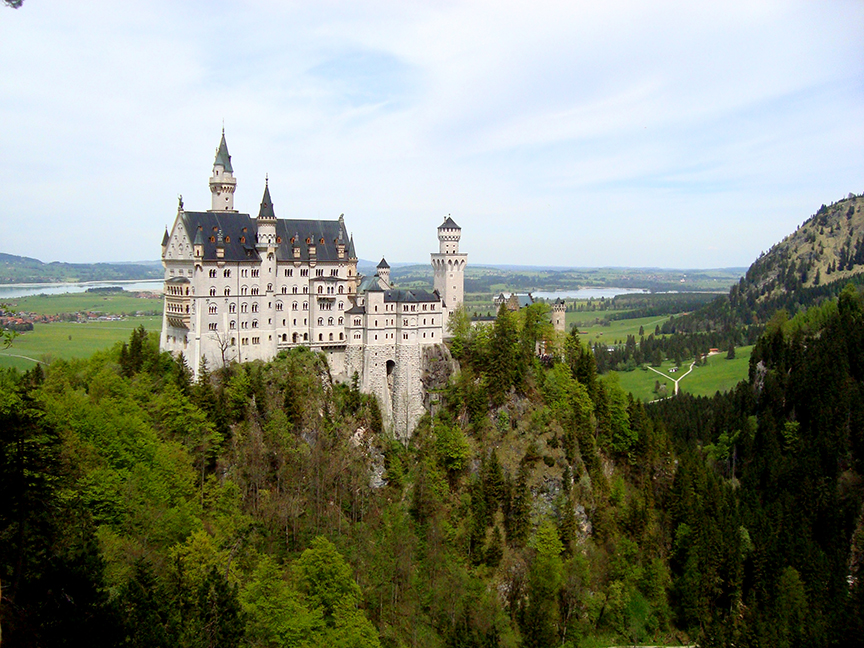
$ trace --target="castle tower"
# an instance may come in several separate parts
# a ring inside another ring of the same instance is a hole
[[[231,157],[228,151],[223,127],[220,144],[217,150],[213,168],[213,173],[209,181],[210,188],[212,196],[211,211],[234,211],[234,194],[236,187],[236,180],[233,175],[233,169],[231,163]]]
[[[434,288],[442,299],[445,315],[445,329],[450,313],[463,303],[464,295],[464,272],[467,261],[467,254],[459,254],[459,243],[461,236],[461,228],[448,216],[438,228],[439,252],[431,255],[434,274]]]
[[[277,220],[270,195],[269,188],[269,178],[265,177],[265,188],[256,221],[257,227],[257,241],[256,246],[259,251],[265,251],[271,247],[275,247],[276,243],[276,228]]]
[[[382,259],[377,266],[377,275],[383,283],[382,287],[385,291],[390,289],[390,267],[385,258],[382,257]]]
[[[552,319],[553,329],[557,332],[564,333],[566,326],[565,322],[566,316],[566,304],[560,297],[552,304]]]

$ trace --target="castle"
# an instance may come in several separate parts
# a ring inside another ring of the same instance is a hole
[[[425,351],[443,342],[450,313],[463,302],[466,255],[459,252],[461,229],[449,216],[438,228],[439,252],[433,253],[434,291],[391,288],[389,266],[383,258],[374,276],[364,277],[357,273],[358,256],[341,214],[337,220],[308,220],[276,218],[267,178],[257,218],[233,209],[236,180],[223,131],[210,178],[211,208],[204,212],[186,211],[181,198],[174,224],[162,239],[162,260],[165,271],[164,308],[160,348],[175,355],[183,354],[197,378],[205,361],[210,368],[233,362],[272,359],[280,350],[303,346],[325,354],[334,379],[347,382],[356,373],[363,391],[377,396],[385,423],[401,436],[409,435],[423,411],[422,375]]]

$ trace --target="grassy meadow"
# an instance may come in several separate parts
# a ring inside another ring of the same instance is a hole
[[[132,330],[142,325],[149,331],[159,331],[161,327],[161,316],[143,316],[129,318],[118,321],[67,322],[35,323],[33,331],[22,333],[15,338],[10,348],[0,350],[0,367],[14,367],[24,371],[32,368],[37,361],[49,362],[54,359],[85,358],[96,352],[109,348],[119,341],[128,341]]]
[[[101,294],[97,293],[67,293],[55,295],[36,295],[5,300],[11,310],[21,312],[34,313],[42,315],[57,315],[62,313],[95,312],[111,315],[134,314],[141,311],[162,314],[162,299],[161,295],[150,298],[139,298],[130,293]]]
[[[707,358],[707,364],[694,368],[692,372],[679,382],[679,391],[701,396],[713,396],[717,391],[724,392],[729,390],[742,380],[747,379],[752,346],[736,348],[736,359],[727,360],[725,352]],[[676,365],[673,361],[667,360],[657,369],[662,372],[662,376],[644,366],[629,372],[616,372],[620,387],[645,403],[658,398],[654,391],[655,382],[659,381],[667,386],[667,396],[674,394],[674,379],[686,373],[691,361],[681,365],[677,373],[671,375],[668,370]]]

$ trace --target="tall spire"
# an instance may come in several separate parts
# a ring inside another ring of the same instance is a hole
[[[214,166],[221,165],[226,173],[227,172],[233,173],[233,169],[231,165],[231,157],[228,151],[225,135],[224,126],[223,126],[220,144],[217,150]]]
[[[236,180],[233,175],[233,168],[231,164],[231,157],[228,151],[223,125],[221,138],[214,163],[212,176],[209,181],[212,197],[211,211],[225,211],[234,212],[233,200],[236,187]]]
[[[260,206],[258,217],[258,219],[270,219],[275,220],[276,218],[269,190],[269,178],[265,175],[265,187],[264,192]]]

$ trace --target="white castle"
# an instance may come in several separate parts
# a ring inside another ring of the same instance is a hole
[[[347,382],[357,372],[361,390],[377,395],[385,422],[401,436],[409,435],[423,411],[422,375],[425,349],[443,343],[450,313],[462,303],[467,255],[459,252],[460,228],[449,216],[438,228],[439,252],[433,253],[434,291],[392,289],[389,266],[383,258],[374,277],[359,276],[353,237],[349,236],[342,216],[335,220],[300,220],[276,218],[267,179],[257,218],[234,210],[235,179],[223,130],[209,182],[212,196],[211,209],[205,212],[185,211],[181,198],[174,224],[162,239],[162,260],[165,271],[164,308],[160,347],[176,355],[183,354],[197,378],[204,360],[211,369],[232,362],[272,359],[280,350],[303,346],[325,354],[334,379]]]

